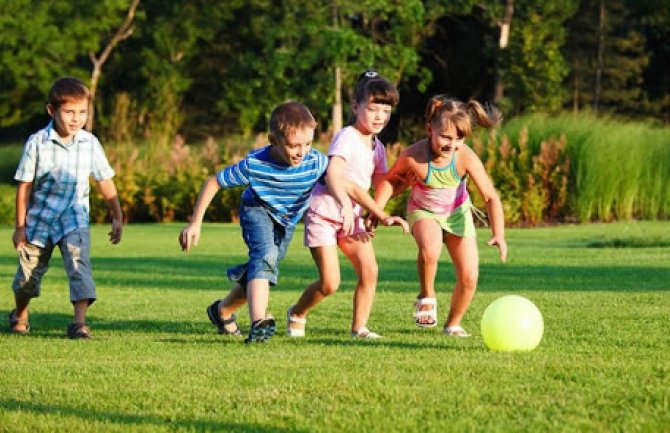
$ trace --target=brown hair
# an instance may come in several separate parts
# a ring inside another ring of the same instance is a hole
[[[92,96],[87,86],[81,81],[73,77],[63,77],[56,80],[52,85],[48,93],[48,103],[55,108],[57,108],[64,103],[69,101],[87,99],[85,100],[90,101]]]
[[[353,104],[359,105],[369,102],[381,104],[386,104],[395,107],[399,101],[399,94],[394,85],[373,70],[368,70],[359,75],[353,95]],[[352,114],[349,120],[351,124],[355,123],[355,114]]]
[[[271,113],[269,123],[269,132],[276,140],[284,141],[289,134],[297,130],[305,128],[309,128],[316,129],[317,123],[310,111],[304,104],[296,101],[287,101],[278,105]]]
[[[441,128],[451,124],[455,127],[459,137],[465,138],[472,133],[473,127],[477,126],[490,127],[494,126],[502,120],[502,115],[497,108],[489,104],[485,106],[476,101],[472,100],[465,102],[460,101],[446,95],[436,95],[429,100],[427,104],[425,115],[426,124],[435,127]]]

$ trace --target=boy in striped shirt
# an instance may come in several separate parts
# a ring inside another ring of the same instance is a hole
[[[242,196],[239,214],[243,237],[248,249],[248,262],[227,270],[228,277],[237,284],[224,299],[216,301],[207,308],[208,317],[221,334],[242,336],[234,312],[248,301],[252,325],[246,343],[266,341],[275,334],[275,322],[273,317],[267,314],[270,286],[277,284],[278,264],[285,256],[296,226],[308,205],[310,194],[317,182],[323,178],[328,164],[328,157],[311,147],[316,126],[316,122],[308,108],[299,102],[289,101],[278,105],[271,114],[269,124],[268,146],[250,152],[245,159],[220,171],[205,181],[195,205],[191,221],[180,233],[179,241],[184,252],[198,244],[203,218],[206,210],[219,189],[243,185],[247,186]],[[348,230],[353,229],[353,212],[348,193],[355,199],[363,197],[362,191],[351,184],[347,183],[336,187],[334,193],[348,218]],[[364,200],[362,204],[383,220],[392,219],[376,206],[374,202]]]

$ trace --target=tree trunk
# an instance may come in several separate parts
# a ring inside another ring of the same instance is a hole
[[[593,108],[595,113],[598,113],[599,107],[599,101],[601,90],[601,80],[603,65],[603,54],[605,35],[605,24],[606,20],[605,7],[605,0],[600,0],[599,26],[598,33],[598,46],[597,61],[595,83]]]
[[[338,65],[335,68],[335,98],[332,110],[332,123],[333,135],[339,131],[342,127],[343,121],[343,114],[341,94],[342,81],[341,78],[341,69]]]
[[[499,40],[499,47],[501,51],[507,49],[509,41],[509,37],[514,9],[514,4],[513,0],[506,0],[503,19],[501,23],[500,37]],[[499,62],[496,68],[495,80],[496,80],[495,84],[494,103],[498,104],[504,96],[504,85],[501,68]]]
[[[97,92],[97,88],[103,65],[108,59],[112,51],[119,42],[131,36],[134,30],[132,24],[136,10],[139,4],[140,0],[132,0],[127,13],[126,18],[122,24],[117,30],[107,45],[103,50],[99,57],[93,52],[89,52],[89,57],[93,65],[90,86],[91,98],[88,109],[88,116],[86,125],[86,129],[92,131],[94,124],[94,118],[95,96]]]

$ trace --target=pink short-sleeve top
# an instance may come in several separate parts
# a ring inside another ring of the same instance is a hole
[[[385,149],[380,140],[375,136],[373,140],[373,147],[371,148],[364,142],[362,137],[353,126],[347,126],[337,133],[329,147],[328,157],[337,156],[343,158],[346,163],[344,174],[347,179],[357,184],[366,191],[370,189],[373,175],[379,173],[383,174],[387,172],[387,165]],[[328,191],[327,186],[319,183],[313,191],[310,200],[309,210],[318,214],[325,218],[335,221],[342,221],[341,210],[335,199]],[[355,216],[362,216],[363,210],[361,206],[352,201]]]

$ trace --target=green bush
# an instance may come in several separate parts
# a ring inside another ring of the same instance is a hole
[[[6,184],[0,184],[0,225],[13,225],[15,222],[15,205],[16,189],[14,186]]]

